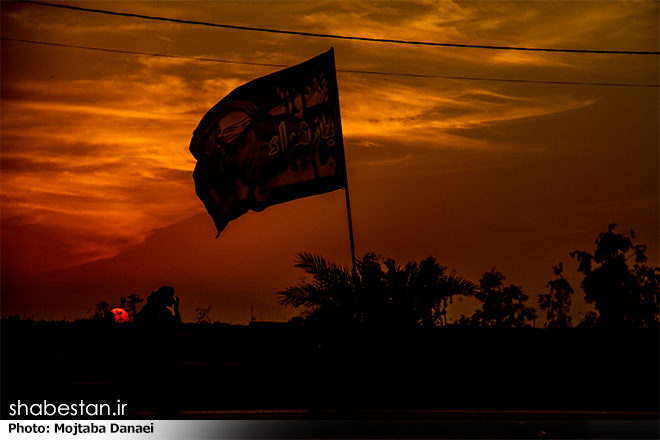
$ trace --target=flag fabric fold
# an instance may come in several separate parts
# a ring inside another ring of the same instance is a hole
[[[346,187],[346,172],[334,57],[334,51],[330,50],[300,64],[251,81],[235,89],[208,111],[194,131],[189,150],[197,160],[193,176],[197,194],[215,223],[219,235],[229,222],[251,210],[260,211],[269,206],[304,197],[330,192]]]

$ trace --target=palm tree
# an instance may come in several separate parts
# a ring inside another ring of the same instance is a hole
[[[302,283],[279,292],[280,304],[314,309],[305,322],[309,327],[316,350],[317,373],[320,379],[319,387],[326,390],[324,396],[333,396],[337,399],[350,399],[358,395],[364,381],[382,382],[396,380],[409,381],[415,374],[415,366],[411,361],[418,351],[414,348],[421,339],[415,338],[418,328],[427,329],[446,324],[446,307],[454,295],[473,296],[477,290],[476,285],[453,274],[445,274],[446,268],[439,265],[432,256],[419,263],[411,261],[402,267],[390,258],[381,262],[380,256],[370,253],[356,260],[355,271],[327,261],[323,257],[301,252],[294,264],[311,276],[311,280],[303,279]]]
[[[354,309],[353,289],[350,271],[343,267],[327,261],[321,256],[305,253],[299,253],[295,265],[314,277],[312,282],[303,281],[300,285],[287,288],[277,294],[281,296],[280,304],[296,307],[307,307],[316,310],[340,310],[349,311]]]
[[[464,296],[473,297],[477,291],[477,285],[458,276],[454,273],[446,274],[446,267],[439,265],[434,257],[429,256],[419,264],[413,261],[408,263],[402,268],[390,259],[385,260],[385,265],[388,270],[387,275],[391,282],[394,302],[400,307],[408,311],[412,320],[426,328],[446,325],[447,306],[452,303],[454,296]]]
[[[327,261],[322,257],[306,253],[299,253],[295,265],[311,275],[312,279],[278,293],[281,304],[296,307],[308,307],[313,309],[313,314],[322,317],[326,321],[376,329],[401,326],[411,327],[417,325],[428,328],[446,324],[446,310],[454,296],[474,296],[477,291],[477,285],[454,274],[445,274],[446,267],[439,265],[434,257],[428,257],[420,263],[412,261],[402,267],[389,257],[381,263],[380,257],[373,253],[368,253],[357,260],[355,273],[347,268]]]

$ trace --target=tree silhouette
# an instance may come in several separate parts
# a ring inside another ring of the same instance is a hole
[[[575,251],[569,254],[579,262],[578,271],[584,275],[581,285],[585,294],[585,301],[590,304],[594,304],[599,313],[596,326],[605,327],[658,328],[658,300],[659,294],[658,277],[659,269],[650,267],[644,264],[647,260],[646,245],[636,245],[632,242],[635,236],[632,228],[629,233],[620,234],[615,232],[617,224],[609,224],[607,232],[599,234],[596,240],[596,250],[593,255],[584,251]],[[628,260],[634,257],[634,264],[631,269],[628,265]]]
[[[91,315],[89,319],[96,321],[110,321],[114,322],[115,318],[114,314],[113,314],[109,305],[106,301],[101,301],[88,310],[87,313]]]
[[[475,296],[477,289],[477,285],[460,277],[454,273],[446,274],[447,268],[438,264],[434,257],[430,256],[419,263],[410,261],[403,268],[390,259],[385,260],[385,265],[388,270],[385,275],[390,289],[390,296],[392,304],[403,318],[427,328],[446,325],[447,305],[453,303],[453,296]]]
[[[485,273],[480,280],[480,289],[475,296],[482,304],[482,308],[474,313],[470,319],[462,319],[458,322],[462,324],[468,323],[474,325],[501,327],[530,327],[529,322],[536,318],[536,312],[534,308],[525,306],[528,296],[522,292],[521,288],[514,285],[504,286],[503,282],[506,277],[494,268],[489,272]]]
[[[547,311],[547,328],[566,328],[573,327],[569,313],[571,302],[571,296],[574,292],[570,284],[563,276],[563,264],[560,262],[558,266],[553,266],[553,272],[558,278],[547,283],[550,293],[539,295],[538,300],[540,309]]]
[[[120,302],[120,307],[126,311],[131,319],[132,319],[138,310],[138,305],[145,301],[138,295],[134,293],[125,298],[126,297],[121,297]]]
[[[417,325],[428,328],[446,324],[446,309],[454,295],[474,296],[477,290],[476,285],[453,274],[445,274],[446,268],[438,264],[434,257],[428,257],[420,263],[412,261],[402,267],[391,259],[382,260],[375,253],[368,253],[357,260],[355,274],[347,268],[327,261],[322,257],[306,253],[300,253],[295,265],[312,276],[312,280],[279,292],[281,304],[296,307],[308,307],[314,309],[311,318],[316,315],[343,325],[356,328],[361,327],[376,330],[403,326],[408,328]]]
[[[305,307],[313,310],[307,319],[311,322],[317,323],[322,327],[330,324],[334,327],[353,328],[361,319],[355,298],[353,284],[350,270],[336,264],[326,261],[323,257],[306,253],[299,253],[295,265],[313,277],[311,282],[303,281],[300,285],[291,287],[279,293],[280,299],[280,304],[296,307]]]
[[[576,328],[580,328],[589,329],[593,328],[596,322],[598,317],[597,313],[593,311],[588,311],[584,316],[580,323],[578,324]]]
[[[423,342],[423,338],[413,338],[417,330],[444,324],[447,305],[453,295],[474,295],[477,286],[453,274],[445,274],[445,269],[431,256],[420,263],[410,262],[402,267],[391,259],[382,260],[375,253],[368,253],[356,260],[355,270],[332,263],[319,256],[306,253],[299,253],[295,265],[311,276],[311,280],[306,280],[279,293],[281,304],[309,308],[313,311],[304,321],[316,349],[317,379],[315,397],[312,406],[316,408],[338,402],[339,407],[350,410],[367,394],[364,389],[366,383],[405,383],[415,376],[415,368],[411,361],[416,352],[414,346]]]

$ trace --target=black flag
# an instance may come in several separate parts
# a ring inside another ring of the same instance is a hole
[[[205,114],[193,134],[189,150],[197,160],[193,176],[197,194],[213,219],[219,234],[228,223],[250,210],[259,211],[269,206],[300,198],[337,190],[346,186],[346,171],[333,49],[303,63],[254,80],[235,89]]]

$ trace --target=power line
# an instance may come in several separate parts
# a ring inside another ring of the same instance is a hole
[[[39,41],[1,37],[0,39],[2,40],[26,43],[51,46],[60,47],[82,49],[94,51],[98,51],[125,54],[169,58],[174,58],[208,62],[215,62],[231,64],[250,65],[272,67],[280,67],[285,68],[290,66],[279,64],[258,63],[250,62],[243,62],[210,58],[184,56],[180,55],[161,54],[157,53],[131,51],[116,49],[111,49],[87,46],[73,45]]]
[[[182,24],[188,24],[222,28],[249,31],[324,38],[348,40],[399,44],[479,49],[528,51],[574,53],[605,54],[650,55],[660,55],[660,52],[600,50],[543,48],[504,46],[476,45],[430,42],[362,37],[327,34],[253,27],[186,20],[146,15],[80,7],[36,1],[26,0],[24,2],[38,5],[80,11],[127,17],[170,22]]]
[[[579,82],[567,81],[534,80],[518,79],[494,78],[473,77],[453,76],[430,75],[422,74],[398,73],[369,71],[351,70],[347,70],[337,69],[338,72],[366,74],[378,75],[410,77],[443,79],[458,80],[485,81],[520,83],[543,84],[566,85],[606,86],[623,87],[653,87],[658,88],[660,85],[656,84],[640,84],[618,83]]]
[[[458,80],[503,82],[520,83],[543,84],[566,85],[604,86],[627,87],[660,87],[658,84],[603,83],[593,82],[583,82],[561,81],[515,79],[476,77],[452,76],[374,71],[342,69],[337,69],[337,72],[374,75],[406,77]],[[285,68],[290,66],[281,64],[277,64],[237,61],[198,57],[132,51],[66,44],[0,37],[1,41],[2,40],[50,46],[80,49],[125,54],[167,58],[182,59],[206,62],[212,62],[242,65]]]

